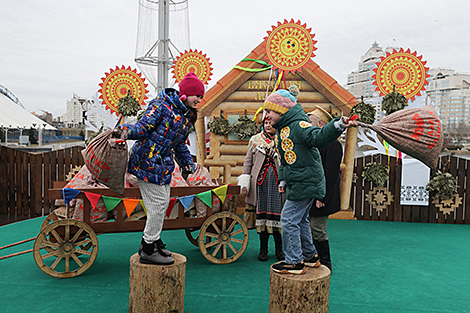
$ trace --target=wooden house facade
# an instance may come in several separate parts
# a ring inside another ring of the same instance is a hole
[[[254,72],[235,68],[230,71],[211,88],[206,93],[198,108],[198,120],[196,124],[196,132],[201,135],[207,132],[204,121],[204,117],[209,116],[213,118],[219,116],[223,116],[232,124],[237,121],[239,117],[245,113],[252,117],[263,104],[268,86],[270,84],[269,93],[273,91],[274,77],[269,77],[274,74],[269,70]],[[304,110],[308,112],[319,106],[336,116],[344,115],[348,116],[352,107],[356,102],[355,97],[342,87],[316,63],[311,61],[299,72],[286,75],[279,88],[284,89],[294,84],[299,88],[298,102],[303,106]],[[197,162],[209,168],[211,175],[213,179],[221,179],[225,183],[237,184],[236,178],[242,174],[242,168],[247,150],[248,139],[240,140],[231,132],[224,137],[210,132],[210,153],[206,154],[206,144],[204,136],[197,136]],[[245,59],[265,60],[265,47],[260,43]],[[249,69],[258,69],[264,66],[254,61],[249,60],[238,63],[238,67]],[[258,117],[258,122],[261,123],[261,113]]]

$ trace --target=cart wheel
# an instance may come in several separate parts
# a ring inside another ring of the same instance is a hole
[[[34,259],[39,268],[45,273],[56,278],[69,278],[77,276],[83,273],[92,265],[96,258],[98,251],[98,242],[97,237],[93,229],[85,223],[74,219],[66,219],[52,222],[41,230],[34,243],[33,250]],[[85,247],[91,250],[83,249]]]
[[[194,227],[190,228],[186,228],[185,230],[185,233],[189,241],[194,245],[198,247],[199,247],[198,238],[199,233],[200,229],[199,227]],[[210,242],[211,242],[211,237],[206,237],[206,244]]]
[[[53,212],[49,214],[43,222],[40,229],[42,230],[45,227],[51,223],[58,220],[59,219],[55,212]]]
[[[235,214],[230,212],[220,212],[208,218],[201,227],[198,237],[198,241],[199,247],[204,257],[213,263],[218,264],[228,264],[238,259],[245,252],[248,242],[248,230],[243,220]],[[211,242],[206,242],[208,238],[215,239]],[[207,250],[214,247],[216,248],[208,252]]]
[[[191,243],[196,246],[199,246],[198,241],[198,236],[200,228],[186,228],[185,231],[186,236]]]

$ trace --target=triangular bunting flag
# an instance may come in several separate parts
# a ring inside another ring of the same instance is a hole
[[[169,206],[168,207],[166,211],[166,215],[169,219],[172,210],[177,199],[178,198],[170,198]]]
[[[102,195],[89,192],[84,192],[86,196],[90,202],[91,204],[93,209],[95,209],[98,202]]]
[[[67,204],[77,196],[81,191],[79,190],[74,189],[70,188],[63,188],[61,191],[62,199],[66,200],[65,201],[65,204]]]
[[[137,205],[140,201],[139,199],[122,199],[126,212],[128,217],[130,216]]]
[[[195,195],[208,206],[212,208],[212,191],[210,190],[208,191],[197,194]]]
[[[145,213],[146,216],[147,214],[147,210],[144,204],[144,201],[142,200],[140,200],[140,203]]]
[[[178,198],[178,199],[187,210],[189,211],[190,206],[195,196],[196,195],[188,195],[190,196],[186,196]]]
[[[220,199],[222,203],[224,203],[227,191],[228,186],[226,185],[222,185],[224,186],[221,186],[212,190]]]
[[[120,203],[122,199],[120,198],[111,197],[107,196],[102,196],[105,206],[108,212],[112,210]]]

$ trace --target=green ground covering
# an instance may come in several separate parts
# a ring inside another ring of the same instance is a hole
[[[330,220],[328,228],[334,268],[330,288],[330,313],[356,312],[470,312],[470,226],[463,225],[424,224],[339,220]],[[129,257],[137,251],[141,233],[99,234],[99,251],[97,259],[90,269],[80,276],[69,279],[57,279],[48,276],[38,269],[31,253],[0,261],[0,312],[128,312],[129,294]],[[259,242],[256,232],[251,230],[248,248],[242,257],[232,264],[216,265],[207,261],[196,247],[187,240],[183,230],[163,232],[162,237],[169,249],[187,256],[185,303],[185,312],[267,312],[269,301],[269,266],[276,261],[274,257],[274,241],[270,239],[270,260],[264,263],[257,260]],[[18,222],[0,227],[0,246],[36,236],[43,218]],[[33,242],[0,251],[0,256],[32,248]]]

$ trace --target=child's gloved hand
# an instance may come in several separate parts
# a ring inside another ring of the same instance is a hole
[[[121,138],[125,140],[127,139],[128,135],[128,134],[127,130],[121,129],[123,128],[115,127],[113,130],[111,137],[112,138]]]

